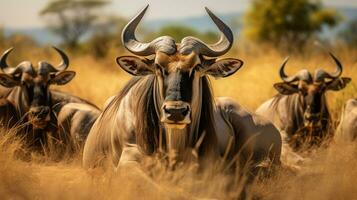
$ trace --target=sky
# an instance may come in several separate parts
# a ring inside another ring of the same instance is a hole
[[[148,4],[150,5],[149,9],[145,17],[145,20],[165,19],[177,19],[195,16],[200,16],[205,13],[204,8],[206,6],[211,9],[214,13],[221,14],[243,11],[249,7],[249,0],[111,0],[112,3],[107,6],[105,12],[106,14],[110,13],[129,18],[135,15],[140,10]],[[0,26],[15,28],[26,28],[41,27],[45,26],[45,22],[38,14],[41,9],[45,7],[49,0],[0,0]],[[349,7],[357,7],[357,0],[323,0],[323,3],[328,6]]]

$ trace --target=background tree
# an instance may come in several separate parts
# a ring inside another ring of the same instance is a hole
[[[9,57],[10,64],[15,65],[16,65],[20,62],[25,58],[34,57],[38,52],[37,47],[38,49],[39,45],[32,37],[19,33],[13,33],[9,35],[5,34],[5,32],[4,28],[0,27],[0,54],[1,54],[6,50],[11,47],[14,47],[16,52],[16,56],[13,56],[13,55]]]
[[[108,54],[110,50],[117,49],[121,45],[120,42],[121,31],[127,22],[124,18],[116,16],[101,16],[98,20],[94,27],[95,30],[91,36],[86,42],[85,45],[87,49],[94,57],[99,58],[105,58]]]
[[[5,37],[5,31],[3,27],[1,25],[0,28],[0,47],[4,47],[5,45],[6,38]]]
[[[350,21],[347,26],[346,29],[342,30],[339,35],[340,35],[347,45],[351,46],[352,47],[357,47],[357,17],[356,17]]]
[[[253,40],[261,42],[271,42],[275,45],[281,47],[286,47],[291,50],[293,49],[300,48],[313,36],[322,30],[323,26],[333,27],[339,22],[340,16],[335,9],[324,8],[320,1],[300,0],[253,0],[252,5],[245,16],[244,31],[246,37]]]
[[[55,0],[49,2],[47,6],[40,12],[40,15],[48,17],[47,20],[49,29],[55,34],[62,38],[64,44],[71,48],[76,48],[80,39],[90,31],[92,26],[95,22],[98,17],[98,13],[95,12],[100,8],[107,4],[109,2],[102,0]]]

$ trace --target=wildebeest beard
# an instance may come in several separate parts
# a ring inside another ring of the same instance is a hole
[[[192,85],[192,97],[190,101],[191,108],[191,123],[183,125],[181,124],[169,124],[161,122],[160,129],[159,142],[160,144],[159,151],[167,154],[169,166],[172,167],[181,162],[198,161],[198,156],[203,153],[207,153],[214,148],[215,140],[216,142],[215,134],[215,130],[213,116],[213,100],[208,80],[206,77],[194,79]],[[156,81],[154,88],[155,93],[154,95],[155,109],[159,120],[160,118],[160,108],[162,104],[162,98],[160,98],[158,83]]]

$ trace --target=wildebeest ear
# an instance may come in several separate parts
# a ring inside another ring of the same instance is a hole
[[[327,87],[327,90],[332,90],[337,91],[342,89],[346,87],[346,86],[351,80],[351,78],[345,77],[340,77],[342,78],[337,78],[326,83]]]
[[[0,74],[0,85],[5,86],[3,87],[11,88],[16,86],[20,84],[20,81],[6,74]]]
[[[146,60],[140,58],[135,56],[120,56],[122,57],[118,57],[116,60],[119,66],[124,70],[130,74],[136,76],[142,76],[154,73],[150,66],[151,61],[146,59]]]
[[[213,76],[217,78],[230,76],[240,69],[244,62],[238,59],[228,58],[226,59],[222,59],[215,62],[209,66],[205,72],[206,73]]]
[[[76,74],[74,71],[64,71],[60,72],[54,76],[54,77],[50,79],[50,82],[51,84],[62,85],[66,84],[72,80]]]
[[[287,83],[283,82],[279,83],[275,83],[274,86],[274,87],[280,94],[285,95],[290,95],[298,92],[299,91],[298,86],[299,85]]]

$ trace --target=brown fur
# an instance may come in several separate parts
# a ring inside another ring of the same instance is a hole
[[[169,72],[175,71],[178,68],[185,71],[189,71],[190,70],[198,64],[200,63],[200,61],[199,56],[195,53],[193,52],[187,55],[185,55],[178,53],[178,52],[173,55],[169,55],[165,53],[159,52],[158,51],[154,62],[165,68]]]

